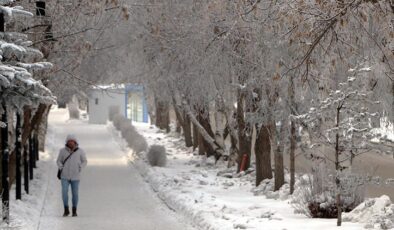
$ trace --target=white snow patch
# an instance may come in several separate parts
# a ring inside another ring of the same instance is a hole
[[[365,228],[370,229],[390,229],[394,228],[394,206],[391,202],[389,196],[384,195],[378,198],[372,198],[365,201],[355,208],[352,212],[343,214],[343,220],[348,221],[361,223],[365,223]]]
[[[281,199],[270,199],[266,197],[265,188],[260,188],[261,195],[254,186],[255,174],[252,172],[237,174],[234,169],[228,169],[225,162],[220,161],[215,166],[214,159],[208,158],[204,163],[204,158],[191,148],[184,147],[184,140],[176,133],[166,133],[150,125],[134,122],[137,131],[145,137],[149,145],[157,144],[166,147],[168,161],[166,167],[149,167],[144,153],[135,156],[120,137],[119,133],[110,124],[108,128],[113,134],[128,155],[133,157],[129,160],[137,169],[158,195],[170,208],[183,215],[201,229],[219,230],[236,229],[268,229],[272,230],[293,229],[307,229],[314,230],[337,229],[335,219],[311,219],[299,214],[295,214],[287,193],[288,188],[275,193],[275,197]],[[341,229],[362,229],[362,224],[346,222]]]

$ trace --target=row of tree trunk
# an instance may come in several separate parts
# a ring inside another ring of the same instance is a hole
[[[22,189],[29,195],[29,181],[34,179],[34,170],[37,166],[36,162],[39,160],[39,134],[40,126],[46,123],[42,121],[46,118],[49,111],[49,106],[42,104],[33,112],[30,107],[25,107],[22,112],[14,111],[9,108],[8,109],[4,102],[2,105],[5,112],[1,115],[1,120],[6,126],[1,127],[0,149],[1,153],[1,181],[0,188],[2,196],[2,220],[9,224],[9,209],[10,199],[9,192],[12,184],[15,183],[16,199],[22,199]],[[9,142],[14,139],[13,143]],[[17,119],[14,123],[13,119]]]
[[[198,148],[199,155],[214,156],[218,160],[224,153],[224,143],[224,139],[230,136],[231,146],[229,160],[229,166],[237,164],[239,171],[248,169],[251,163],[252,143],[252,131],[254,127],[256,131],[256,139],[254,145],[254,149],[256,161],[256,187],[260,184],[263,179],[270,179],[273,177],[271,161],[271,152],[274,152],[275,166],[275,189],[278,190],[284,183],[283,145],[275,144],[278,140],[274,139],[273,135],[276,135],[276,127],[273,121],[271,125],[257,124],[253,125],[247,122],[245,110],[249,113],[253,108],[245,104],[245,96],[239,93],[236,111],[234,115],[237,124],[236,131],[236,135],[232,135],[228,124],[224,129],[214,132],[211,125],[208,105],[201,107],[195,107],[192,112],[188,105],[182,104],[175,94],[172,101],[179,133],[181,128],[184,138],[186,147]],[[169,126],[170,103],[165,103],[156,101],[155,105],[156,107],[156,126],[168,132],[170,131]],[[295,139],[291,143],[291,193],[294,189],[294,159]],[[294,123],[292,123],[291,134],[295,137],[295,130]],[[218,130],[218,124],[214,124]]]

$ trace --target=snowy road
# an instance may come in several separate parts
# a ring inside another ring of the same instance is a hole
[[[160,201],[140,176],[134,167],[129,165],[124,154],[120,148],[113,140],[104,125],[90,125],[83,121],[68,121],[64,111],[60,110],[52,110],[50,116],[50,123],[54,131],[53,140],[56,146],[63,147],[65,135],[73,132],[80,140],[80,147],[84,149],[88,158],[88,166],[83,173],[80,185],[80,203],[78,209],[79,217],[61,217],[63,210],[60,193],[60,184],[55,175],[57,170],[54,163],[50,171],[50,177],[45,201],[38,229],[47,230],[94,230],[104,229],[119,230],[126,229],[145,230],[164,229],[168,230],[183,229],[193,229],[182,221]]]

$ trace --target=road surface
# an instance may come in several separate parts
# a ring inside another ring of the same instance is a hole
[[[50,115],[49,122],[52,129],[53,142],[60,148],[64,145],[64,140],[67,134],[72,133],[79,137],[80,146],[87,153],[88,165],[83,172],[80,184],[80,201],[78,209],[78,217],[62,217],[63,207],[61,199],[60,182],[55,176],[57,169],[54,162],[49,174],[54,176],[49,178],[47,192],[42,211],[38,229],[45,230],[127,230],[163,230],[182,230],[193,229],[180,218],[177,214],[170,210],[161,202],[150,188],[142,179],[135,168],[127,162],[125,154],[113,140],[105,125],[90,125],[85,121],[67,120],[67,116],[64,110],[52,110]]]

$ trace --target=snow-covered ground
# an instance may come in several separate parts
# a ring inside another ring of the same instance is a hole
[[[335,219],[311,219],[299,214],[294,214],[294,209],[289,199],[269,199],[264,196],[254,196],[252,192],[254,177],[250,176],[241,176],[237,178],[228,178],[230,170],[226,173],[225,165],[215,165],[211,158],[205,162],[189,148],[185,148],[182,139],[178,137],[174,133],[166,134],[159,130],[146,124],[132,123],[145,138],[150,145],[157,144],[165,146],[168,157],[167,167],[150,167],[143,155],[134,156],[111,123],[108,127],[123,150],[127,152],[131,161],[164,202],[175,211],[181,213],[193,221],[195,225],[202,229],[218,230],[237,229],[267,229],[271,230],[296,229],[338,229]],[[340,229],[362,229],[365,224],[345,222]]]
[[[37,163],[37,167],[34,171],[34,179],[29,181],[29,194],[26,194],[24,190],[22,192],[22,200],[15,200],[15,185],[12,186],[10,193],[10,224],[8,225],[3,222],[0,225],[0,229],[13,229],[36,230],[38,227],[40,218],[45,202],[45,198],[47,194],[49,178],[51,175],[47,172],[53,171],[52,167],[54,167],[53,154],[55,152],[54,139],[54,127],[49,125],[46,141],[46,152],[40,152],[40,159]],[[65,115],[63,119],[67,119]]]
[[[254,176],[250,174],[246,175],[239,175],[227,169],[223,162],[215,165],[212,159],[204,160],[189,148],[184,147],[183,140],[174,133],[167,134],[146,124],[133,123],[139,132],[145,137],[149,145],[158,144],[166,147],[168,158],[167,167],[152,167],[147,164],[144,154],[136,155],[128,148],[126,143],[112,125],[90,125],[84,120],[68,120],[67,110],[51,110],[46,152],[42,152],[35,175],[35,179],[31,183],[31,195],[23,194],[22,201],[14,201],[15,190],[11,190],[11,216],[12,222],[10,226],[0,224],[0,229],[68,229],[115,229],[135,229],[139,230],[168,229],[194,229],[186,223],[190,223],[200,229],[218,230],[237,229],[266,229],[270,230],[297,229],[363,229],[366,225],[365,221],[377,213],[385,213],[379,216],[383,222],[392,218],[394,209],[388,197],[367,201],[364,208],[360,206],[354,214],[344,216],[345,220],[357,222],[344,222],[341,228],[336,227],[336,219],[310,219],[303,215],[294,213],[294,208],[285,193],[272,195],[278,199],[270,199],[263,195],[254,196]],[[56,177],[56,166],[54,161],[58,150],[64,143],[64,138],[67,133],[75,133],[80,139],[81,146],[87,152],[89,164],[83,175],[80,190],[79,218],[63,218],[59,183]],[[149,183],[149,187],[143,180]]]
[[[157,229],[180,230],[189,230],[193,229],[184,219],[180,218],[164,204],[143,180],[137,170],[127,162],[127,158],[117,143],[114,142],[105,125],[90,125],[84,120],[68,120],[67,110],[55,109],[50,112],[49,125],[49,130],[47,142],[47,152],[42,153],[32,184],[30,195],[24,195],[21,201],[15,201],[14,197],[11,197],[12,224],[8,226],[1,224],[0,229],[53,230],[97,230],[101,229],[106,230],[110,229],[119,230],[124,229],[153,230]],[[60,189],[60,184],[56,176],[57,169],[55,163],[58,149],[63,146],[65,137],[69,133],[74,133],[80,139],[80,147],[87,151],[88,165],[83,173],[80,186],[80,203],[78,209],[78,217],[62,217],[63,211]]]
[[[34,172],[34,180],[30,181],[30,194],[26,194],[23,190],[22,196],[22,200],[15,200],[15,186],[13,186],[10,192],[10,223],[9,225],[0,222],[0,229],[20,229],[33,230],[37,229],[38,220],[39,220],[43,205],[47,186],[46,182],[48,177],[47,172],[50,166],[49,161],[49,156],[47,152],[43,153],[40,153],[40,160],[37,164],[37,168]]]

